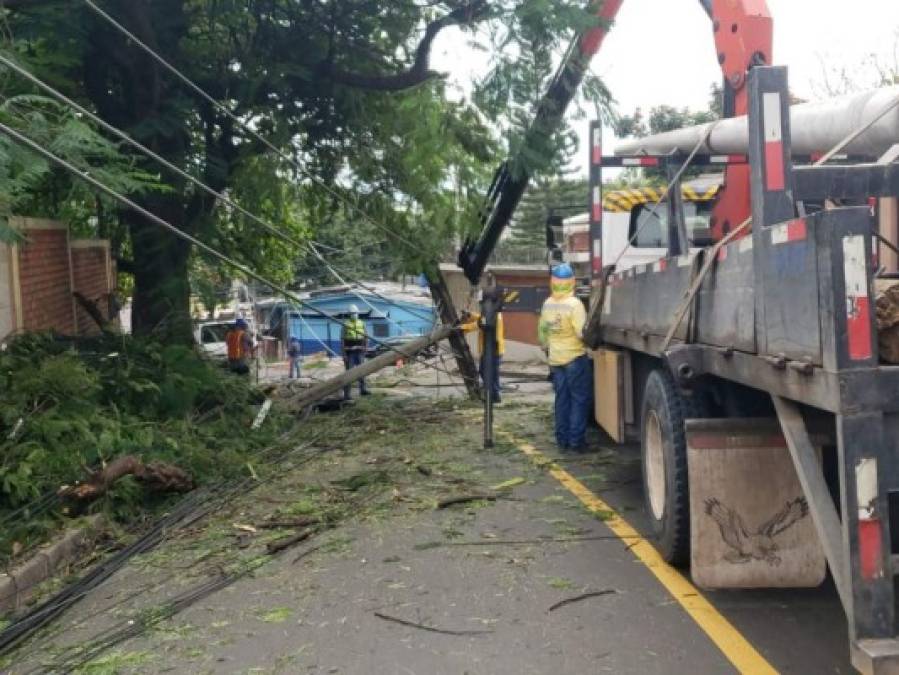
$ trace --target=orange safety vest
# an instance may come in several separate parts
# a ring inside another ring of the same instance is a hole
[[[239,360],[244,358],[244,339],[245,331],[243,330],[233,329],[227,333],[225,339],[227,347],[227,358],[230,360]]]

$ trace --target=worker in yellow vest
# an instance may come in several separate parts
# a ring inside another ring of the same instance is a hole
[[[359,316],[359,308],[354,304],[349,307],[350,317],[344,324],[342,336],[342,349],[345,368],[349,370],[363,363],[367,349],[367,336],[365,332],[365,325]],[[364,377],[360,381],[360,393],[363,397],[369,394]],[[347,385],[344,389],[344,400],[351,400],[351,385]]]
[[[563,452],[582,452],[586,450],[585,441],[587,418],[591,396],[591,368],[583,338],[586,316],[584,305],[574,294],[575,286],[574,272],[569,264],[563,263],[552,268],[551,281],[551,296],[543,304],[538,329],[538,336],[541,343],[547,349],[555,397],[554,410],[556,443]]]
[[[479,372],[485,388],[491,387],[493,403],[501,403],[501,389],[499,371],[505,349],[504,325],[502,312],[497,312],[496,331],[496,340],[497,346],[493,372],[493,381],[489,383],[485,381],[485,358],[486,354],[485,345],[485,331],[481,323],[481,315],[477,312],[464,313],[461,318],[462,322],[460,327],[466,333],[478,330],[478,336]]]

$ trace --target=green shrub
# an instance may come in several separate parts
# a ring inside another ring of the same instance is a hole
[[[198,483],[207,483],[245,470],[246,464],[260,448],[267,446],[289,420],[274,413],[260,432],[248,432],[262,395],[244,379],[231,374],[190,348],[113,335],[81,340],[65,340],[49,334],[28,334],[14,339],[0,355],[0,561],[11,552],[14,540],[27,544],[58,525],[63,516],[58,507],[39,513],[16,514],[18,509],[88,475],[89,471],[120,455],[135,454],[147,461],[159,460],[172,463],[190,472]],[[126,520],[170,497],[148,494],[131,479],[123,479],[88,509],[103,509],[115,517]]]

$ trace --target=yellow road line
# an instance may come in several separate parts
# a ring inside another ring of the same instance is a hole
[[[532,445],[518,440],[511,433],[498,432],[518,447],[522,452],[544,468],[583,504],[591,512],[602,514],[606,525],[621,539],[629,543],[629,549],[649,570],[736,668],[742,673],[763,674],[774,674],[778,672],[708,600],[702,596],[699,590],[677,570],[665,562],[655,548],[609,505],[590,490],[582,483]]]

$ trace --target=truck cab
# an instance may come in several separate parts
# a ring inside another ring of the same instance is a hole
[[[663,189],[654,187],[644,187],[609,191],[603,197],[603,235],[602,248],[609,265],[617,260],[616,271],[620,272],[642,265],[651,264],[668,254],[668,210],[658,205],[663,196]],[[582,285],[589,285],[590,266],[589,215],[586,211],[563,219],[557,218],[548,222],[547,227],[550,257],[553,262],[567,262],[572,265]],[[709,174],[684,183],[682,188],[684,215],[692,251],[712,244],[710,223],[712,207],[721,184],[721,174]]]

